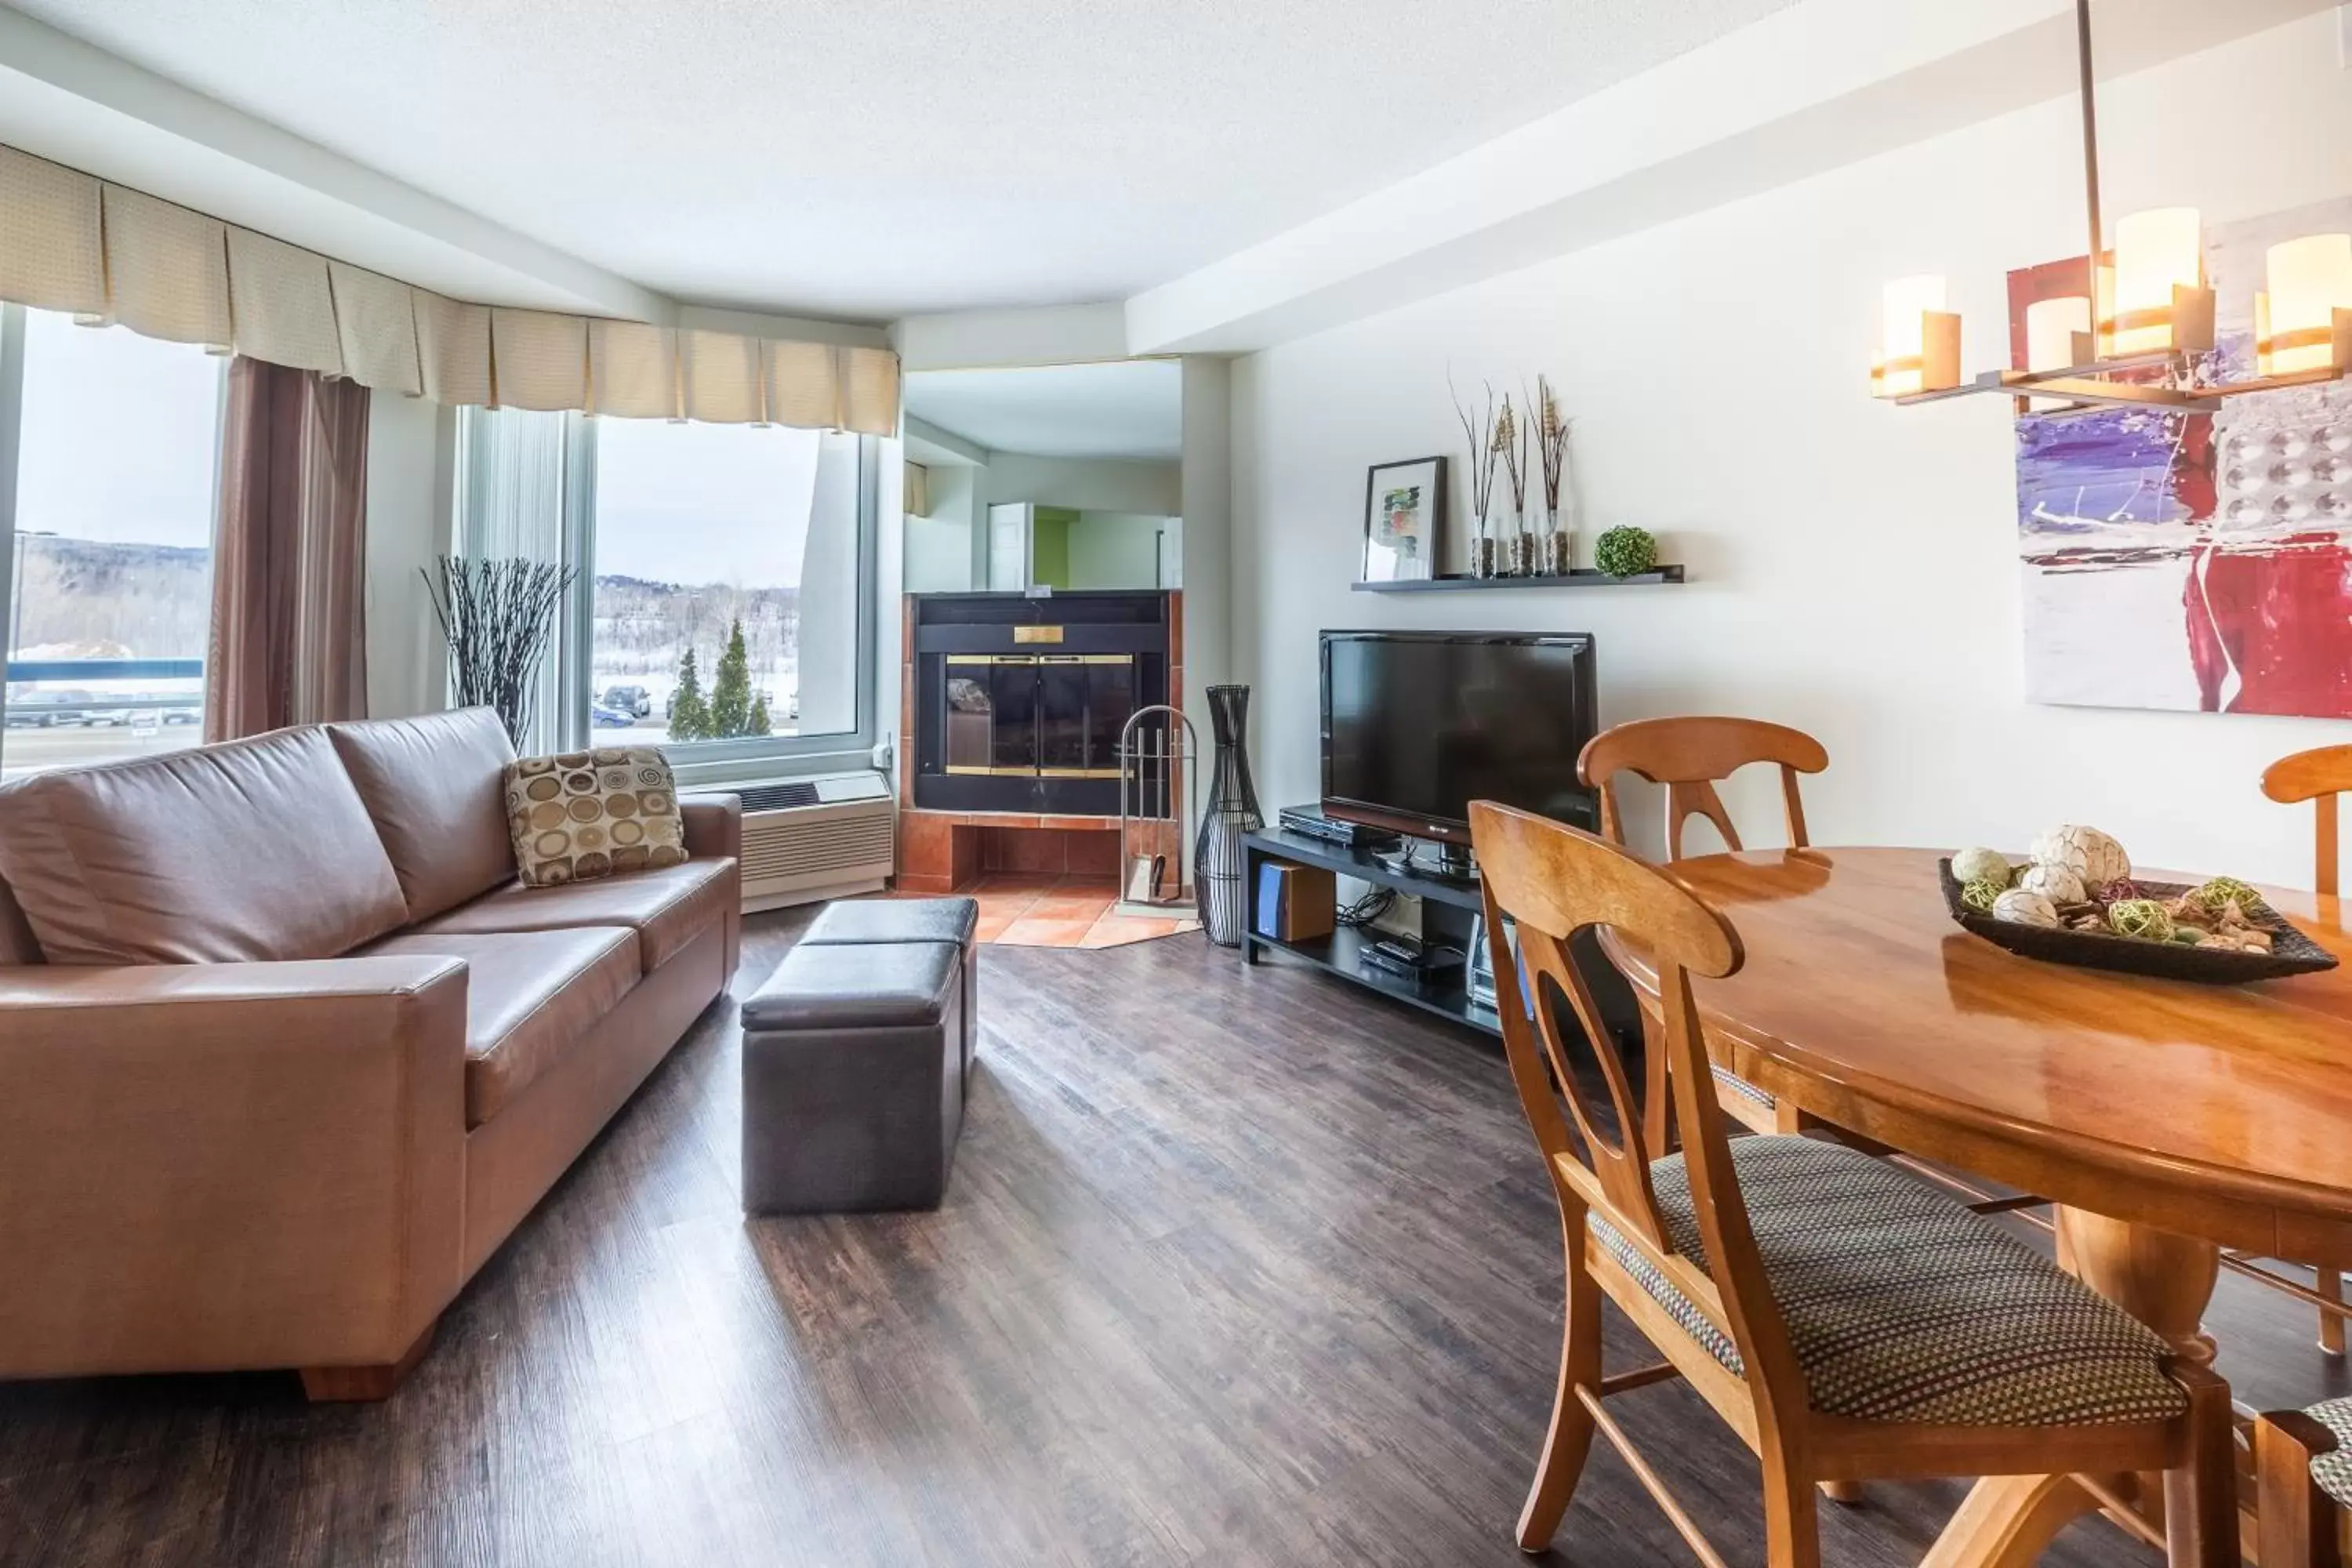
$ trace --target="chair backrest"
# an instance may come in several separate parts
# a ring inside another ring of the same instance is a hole
[[[1682,858],[1682,828],[1689,816],[1703,816],[1713,824],[1729,849],[1745,847],[1714,785],[1744,765],[1769,762],[1780,766],[1790,847],[1806,847],[1809,842],[1796,774],[1822,773],[1829,763],[1825,749],[1809,734],[1785,726],[1741,718],[1698,716],[1641,721],[1616,726],[1594,737],[1585,747],[1578,767],[1582,783],[1600,793],[1602,835],[1622,845],[1625,837],[1614,784],[1616,774],[1628,771],[1667,787],[1667,858]]]
[[[1497,975],[1524,971],[1530,1006],[1500,1009],[1507,1064],[1561,1201],[1574,1247],[1580,1244],[1585,1210],[1597,1210],[1738,1345],[1759,1403],[1788,1411],[1803,1407],[1804,1387],[1761,1265],[1730,1158],[1728,1137],[1706,1057],[1690,977],[1727,977],[1742,967],[1744,950],[1730,922],[1673,875],[1595,836],[1521,810],[1480,800],[1470,806],[1472,835],[1482,874],[1486,924]],[[1650,1035],[1644,1083],[1637,1089],[1570,952],[1570,938],[1596,925],[1645,952],[1656,969],[1661,1023]],[[1679,1255],[1655,1199],[1650,1161],[1678,1131],[1706,1265]],[[1560,1012],[1566,1005],[1607,1089],[1610,1114],[1604,1121],[1586,1090]],[[1518,952],[1510,952],[1505,920],[1516,922]]]
[[[2265,770],[2262,779],[2263,791],[2271,799],[2286,805],[2311,799],[2315,802],[2315,890],[2329,897],[2338,893],[2338,793],[2352,787],[2352,745],[2337,745],[2297,752],[2281,759]]]

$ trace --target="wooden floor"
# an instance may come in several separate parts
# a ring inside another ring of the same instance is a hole
[[[934,1215],[745,1222],[737,1210],[737,1047],[730,1006],[717,1007],[450,1311],[431,1357],[394,1401],[377,1407],[306,1407],[287,1375],[0,1386],[0,1563],[280,1564],[1514,1564],[1509,1535],[1546,1409],[1559,1325],[1557,1215],[1497,1056],[1473,1040],[1295,965],[1255,969],[1192,936],[1095,952],[992,947],[982,954],[982,1057],[948,1206]],[[1612,1405],[1738,1563],[1759,1563],[1753,1463],[1688,1394],[1661,1386]],[[2335,1389],[2301,1311],[2231,1282],[2212,1321],[2243,1396],[2274,1404]],[[1594,1566],[1689,1562],[1622,1463],[1600,1447],[1560,1538],[1565,1560]],[[1915,1563],[1960,1493],[1956,1484],[1883,1489],[1824,1522],[1831,1564]],[[2075,1568],[2158,1561],[2100,1524],[2073,1530],[2048,1561]],[[789,915],[752,922],[739,991],[768,973],[802,922]],[[1617,1365],[1642,1354],[1622,1325],[1611,1346]]]

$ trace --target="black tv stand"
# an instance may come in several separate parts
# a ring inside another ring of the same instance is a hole
[[[1478,879],[1386,864],[1377,852],[1269,827],[1244,837],[1244,894],[1247,918],[1240,951],[1244,963],[1256,965],[1269,953],[1284,953],[1396,1002],[1499,1039],[1502,1023],[1495,1008],[1472,1000],[1466,989],[1466,964],[1421,978],[1364,963],[1360,955],[1380,934],[1338,926],[1330,935],[1291,942],[1266,937],[1255,931],[1255,903],[1261,866],[1269,859],[1316,866],[1440,906],[1444,925],[1466,932],[1469,918],[1484,911],[1483,888]],[[1589,931],[1570,943],[1604,1022],[1626,1061],[1639,1060],[1643,1039],[1639,1009],[1631,985],[1613,971]]]
[[[1244,837],[1244,897],[1249,914],[1241,950],[1244,963],[1256,964],[1268,951],[1286,952],[1396,1001],[1499,1038],[1501,1023],[1494,1009],[1472,1001],[1465,987],[1466,969],[1458,966],[1422,979],[1362,963],[1360,952],[1379,935],[1339,926],[1330,935],[1290,942],[1263,936],[1255,928],[1255,899],[1261,866],[1269,859],[1315,866],[1453,910],[1479,913],[1484,906],[1479,880],[1431,869],[1391,868],[1378,852],[1270,827]],[[1467,926],[1467,914],[1447,923]]]

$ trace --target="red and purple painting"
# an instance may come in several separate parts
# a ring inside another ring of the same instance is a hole
[[[2352,718],[2352,384],[2340,382],[2230,399],[2213,415],[2117,408],[2074,415],[2025,414],[2017,420],[2020,537],[2028,700],[2042,703]],[[2201,378],[2227,382],[2254,375],[2252,305],[2270,245],[2305,234],[2352,230],[2352,198],[2208,228],[2205,267],[2218,297],[2217,340]],[[2082,257],[2010,274],[2013,361],[2021,366],[2025,309],[2038,299],[2084,292]]]

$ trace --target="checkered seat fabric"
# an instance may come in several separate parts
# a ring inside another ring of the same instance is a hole
[[[1777,1109],[1777,1100],[1771,1093],[1718,1066],[1711,1066],[1711,1073],[1719,1089],[1738,1096],[1758,1108],[1767,1111]]]
[[[1761,1259],[1816,1411],[1855,1419],[1909,1424],[2001,1426],[2126,1423],[2172,1418],[2187,1409],[2187,1395],[2160,1368],[2168,1348],[2154,1332],[2004,1229],[1883,1162],[1836,1145],[1799,1137],[1746,1137],[1731,1141],[1733,1161]],[[1598,1244],[1729,1372],[1742,1373],[1738,1349],[1596,1211],[1588,1219]],[[1677,1251],[1703,1268],[1706,1262],[1682,1154],[1654,1162],[1653,1184],[1662,1221]]]
[[[2314,1458],[2311,1468],[2312,1477],[2321,1489],[2341,1505],[2352,1508],[2352,1397],[2324,1402],[2308,1409],[2305,1414],[2334,1435],[2339,1446],[2336,1451]]]

